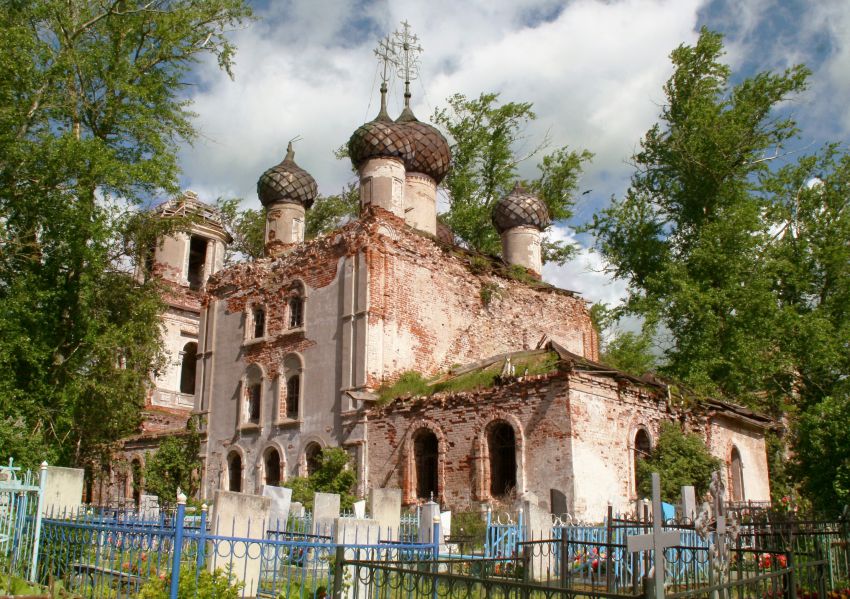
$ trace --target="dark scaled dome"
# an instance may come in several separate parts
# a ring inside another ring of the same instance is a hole
[[[439,184],[448,172],[450,166],[451,154],[448,142],[439,130],[429,124],[418,121],[409,107],[406,107],[398,118],[396,122],[403,125],[412,147],[410,153],[404,157],[406,172],[416,172],[425,174],[433,178]]]
[[[349,156],[354,166],[359,169],[367,160],[374,158],[398,158],[403,160],[411,153],[412,147],[406,130],[399,124],[393,121],[389,116],[386,109],[386,87],[383,83],[381,90],[381,107],[379,113],[375,119],[360,126],[351,136],[348,143]]]
[[[543,231],[551,222],[546,204],[536,196],[523,188],[517,183],[513,191],[497,203],[493,210],[492,219],[494,225],[500,234],[509,229],[520,226],[531,226]]]
[[[317,185],[315,179],[308,173],[294,162],[294,152],[290,142],[284,160],[279,164],[266,170],[260,177],[257,184],[257,193],[263,206],[279,203],[301,204],[306,210],[310,208],[317,195]]]

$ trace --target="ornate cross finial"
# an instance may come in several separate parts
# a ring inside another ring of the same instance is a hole
[[[381,97],[381,106],[378,119],[389,120],[386,108],[387,83],[391,66],[397,68],[399,67],[398,58],[396,54],[394,45],[389,36],[387,36],[379,41],[378,46],[374,51],[374,53],[382,63],[383,68],[381,77],[382,81],[380,89]]]
[[[392,44],[396,55],[398,56],[398,63],[399,75],[404,77],[405,85],[405,107],[409,107],[410,93],[410,82],[418,77],[419,55],[423,50],[416,35],[411,33],[411,27],[406,20],[401,23],[402,28],[393,33],[393,40]]]
[[[395,51],[394,45],[389,36],[387,36],[378,41],[378,47],[372,51],[381,63],[383,68],[381,77],[382,81],[382,87],[386,86],[389,76],[390,66],[398,68],[399,66],[398,58]]]

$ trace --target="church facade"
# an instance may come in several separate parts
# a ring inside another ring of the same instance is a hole
[[[305,216],[317,195],[316,181],[296,164],[291,146],[284,160],[261,175],[257,191],[266,213],[266,257],[225,267],[221,259],[228,236],[210,211],[190,233],[165,238],[154,255],[154,268],[174,289],[164,321],[172,367],[157,375],[150,414],[199,415],[203,424],[203,496],[211,496],[216,488],[257,494],[264,484],[283,484],[289,477],[309,474],[322,448],[343,447],[350,455],[362,496],[371,487],[400,487],[407,505],[433,498],[451,509],[469,509],[532,495],[543,509],[589,519],[600,518],[609,503],[624,512],[636,498],[635,460],[653,447],[662,422],[673,421],[705,438],[710,451],[723,461],[731,500],[770,500],[764,435],[774,423],[743,408],[715,401],[685,408],[661,381],[636,378],[598,363],[599,340],[585,299],[541,281],[541,233],[550,223],[544,202],[519,187],[496,204],[492,220],[503,241],[502,260],[459,248],[436,217],[436,189],[450,167],[449,144],[438,130],[417,120],[408,104],[396,120],[387,115],[384,84],[379,115],[353,132],[348,150],[360,180],[361,216],[332,232],[305,241]],[[418,397],[380,398],[378,391],[409,371],[442,383],[440,392]],[[175,427],[152,426],[125,442],[125,454],[137,470],[156,441]],[[167,210],[205,210],[192,196],[167,206]],[[452,388],[452,382],[478,373],[487,384]],[[125,489],[143,486],[136,478]]]

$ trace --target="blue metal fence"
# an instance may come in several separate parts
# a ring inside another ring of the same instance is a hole
[[[53,515],[44,519],[42,533],[43,554],[37,578],[44,583],[50,577],[63,581],[66,589],[84,597],[135,597],[143,585],[152,580],[168,581],[172,597],[176,597],[179,582],[188,569],[196,581],[203,571],[225,570],[236,580],[243,581],[242,597],[322,597],[334,584],[336,557],[340,549],[346,552],[347,559],[413,561],[430,560],[439,549],[439,545],[385,540],[393,536],[387,531],[356,531],[345,536],[345,543],[335,543],[336,531],[315,535],[294,531],[270,531],[262,538],[212,533],[227,526],[210,527],[205,509],[196,522],[192,517],[187,518],[184,504],[178,504],[175,514],[161,514],[158,519],[145,519],[137,514],[85,509]]]

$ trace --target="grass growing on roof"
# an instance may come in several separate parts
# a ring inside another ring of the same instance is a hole
[[[427,397],[440,392],[456,393],[493,387],[501,374],[505,361],[498,360],[488,365],[456,375],[440,375],[430,380],[425,379],[422,375],[414,371],[405,371],[394,383],[382,385],[377,391],[379,398],[378,405],[385,405],[397,398],[405,396],[422,396]],[[514,355],[513,360],[515,375],[519,377],[551,373],[557,369],[559,358],[555,352],[534,351]]]

